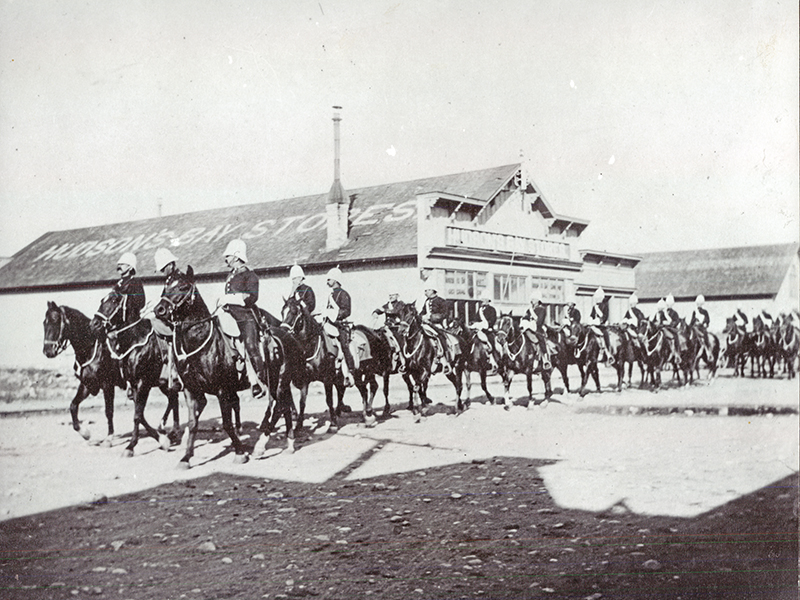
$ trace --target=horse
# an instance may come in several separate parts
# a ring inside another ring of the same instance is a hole
[[[726,341],[725,356],[729,362],[732,362],[734,370],[733,376],[744,376],[744,371],[747,357],[746,342],[745,344],[746,335],[745,331],[738,325],[735,317],[728,317],[723,332],[726,336]]]
[[[547,333],[548,339],[554,349],[554,351],[551,356],[553,367],[559,371],[567,393],[572,392],[569,385],[568,368],[570,364],[575,364],[578,366],[581,377],[583,377],[583,366],[577,364],[575,353],[575,346],[576,338],[569,333],[567,328],[563,326],[561,327],[547,327]]]
[[[643,385],[645,380],[643,361],[641,357],[641,345],[635,333],[627,326],[609,325],[607,329],[609,339],[608,352],[614,357],[614,368],[617,374],[617,382],[616,387],[617,391],[621,391],[624,383],[625,375],[625,365],[628,364],[628,377],[627,386],[632,388],[632,373],[634,364],[638,364],[641,375],[640,389]]]
[[[784,363],[784,368],[790,380],[796,376],[795,365],[800,347],[800,332],[792,323],[789,319],[784,319],[778,328],[778,333],[776,337],[777,352]]]
[[[751,378],[755,374],[760,377],[767,378],[767,367],[769,367],[769,377],[774,378],[774,363],[776,347],[770,331],[765,325],[759,315],[753,318],[753,332],[747,335],[745,344],[749,351],[751,362]]]
[[[526,377],[529,405],[533,404],[532,378],[538,355],[536,344],[519,328],[510,314],[501,314],[497,327],[497,344],[501,349],[499,364],[499,369],[504,385],[504,402],[507,408],[511,403],[510,387],[515,373],[524,373]]]
[[[437,342],[424,332],[422,319],[414,305],[409,303],[402,308],[400,315],[400,326],[404,342],[401,348],[406,362],[406,370],[403,377],[409,390],[409,409],[418,421],[423,405],[431,402],[427,395],[427,388],[432,372],[434,362],[437,356]],[[454,386],[457,397],[456,409],[459,414],[466,409],[468,405],[461,399],[462,387],[462,378],[465,366],[465,358],[464,354],[465,342],[461,337],[448,332],[448,340],[457,347],[456,359],[451,363],[452,370],[446,376]],[[414,395],[418,398],[419,412],[414,403]]]
[[[665,364],[669,362],[672,352],[671,348],[664,330],[652,321],[647,320],[642,323],[642,359],[647,371],[647,376],[650,385],[655,391],[662,385],[661,372]]]
[[[175,432],[179,431],[178,403],[178,391],[169,388],[167,380],[161,376],[164,364],[168,363],[169,343],[155,333],[150,320],[142,318],[126,319],[123,308],[125,295],[112,291],[103,299],[90,324],[90,328],[99,338],[103,338],[111,355],[118,363],[123,378],[128,384],[130,397],[134,404],[134,420],[131,438],[123,453],[127,457],[132,456],[139,437],[139,426],[142,425],[148,435],[158,441],[162,449],[167,450],[171,442],[165,434],[158,431],[147,422],[144,412],[150,391],[153,387],[158,387],[167,398],[168,405],[161,423],[166,421],[169,414],[173,414]]]
[[[696,324],[689,328],[689,339],[694,341],[697,350],[694,357],[692,369],[697,373],[697,378],[700,378],[699,364],[702,359],[708,371],[708,379],[712,379],[716,377],[720,356],[720,342],[718,336]]]
[[[196,286],[193,271],[190,266],[185,276],[179,277],[168,284],[154,310],[157,318],[173,323],[173,345],[177,367],[185,388],[184,392],[189,408],[188,423],[185,434],[185,451],[178,468],[189,468],[198,428],[199,418],[206,405],[206,394],[217,395],[224,430],[232,442],[235,463],[245,463],[248,459],[233,422],[233,414],[239,403],[237,392],[249,389],[250,383],[237,364],[241,359],[231,339],[223,332],[218,318],[209,311]],[[293,446],[293,431],[291,425],[291,395],[288,385],[289,376],[280,374],[283,366],[273,347],[265,355],[265,373],[258,374],[267,382],[271,402],[276,400],[287,421],[287,438],[290,451]]]
[[[490,405],[496,401],[488,390],[486,380],[487,374],[493,370],[491,355],[493,352],[486,342],[484,342],[476,329],[461,328],[466,333],[465,340],[469,349],[466,355],[465,367],[464,370],[466,380],[467,396],[468,400],[471,396],[471,385],[470,376],[471,372],[476,372],[479,374],[481,387]]]
[[[118,366],[105,345],[90,329],[90,319],[78,310],[67,306],[59,306],[54,302],[48,301],[43,324],[44,333],[43,354],[49,358],[56,358],[68,345],[72,345],[75,357],[73,367],[80,384],[70,404],[70,411],[73,429],[86,440],[90,440],[91,434],[87,428],[81,426],[78,416],[80,402],[89,396],[94,396],[102,389],[105,403],[105,414],[107,421],[107,444],[110,445],[110,439],[114,434],[113,418],[115,386],[125,390],[125,383],[122,378]]]
[[[599,378],[599,373],[597,362],[600,352],[600,346],[595,333],[591,327],[582,325],[576,325],[576,341],[574,353],[575,359],[581,373],[581,385],[579,391],[580,396],[583,397],[589,393],[587,386],[590,376],[595,383],[598,393],[602,393]]]
[[[304,377],[299,387],[300,393],[299,409],[296,428],[301,429],[304,419],[309,382],[319,380],[323,385],[330,418],[330,431],[335,432],[338,428],[338,417],[348,410],[343,401],[345,387],[343,378],[336,365],[335,347],[321,325],[314,319],[305,306],[292,296],[285,300],[281,313],[282,326],[288,329],[297,341],[304,357]],[[334,409],[333,392],[336,387],[338,402]]]
[[[373,409],[373,402],[378,386],[376,376],[382,377],[384,382],[383,389],[385,403],[383,413],[384,418],[389,416],[391,409],[389,401],[389,378],[393,370],[392,350],[382,331],[369,328],[363,325],[355,325],[351,331],[350,350],[354,360],[354,368],[352,372],[355,386],[361,394],[362,400],[362,411],[364,422],[367,427],[372,427],[376,424],[376,420]]]

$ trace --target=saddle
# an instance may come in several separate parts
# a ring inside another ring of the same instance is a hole
[[[359,368],[361,362],[372,358],[371,350],[368,338],[364,332],[358,329],[354,329],[350,341],[350,350],[353,360],[355,369]]]

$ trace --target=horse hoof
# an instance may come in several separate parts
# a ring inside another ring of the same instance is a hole
[[[132,449],[126,448],[122,453],[122,457],[125,458],[130,458],[134,456],[134,452]]]
[[[236,464],[243,464],[248,462],[248,456],[245,454],[236,454],[233,459],[233,463]]]
[[[374,415],[367,415],[369,416],[365,416],[364,420],[365,422],[365,426],[370,428],[376,426],[377,421]]]
[[[162,450],[167,451],[169,450],[171,443],[169,437],[165,434],[161,434],[159,437],[159,445]]]
[[[285,452],[288,454],[294,454],[296,450],[295,445],[295,440],[293,439],[288,439],[287,442],[287,446]]]
[[[88,441],[91,437],[91,431],[85,428],[80,428],[79,433],[83,438],[83,439]]]
[[[99,444],[99,446],[106,448],[110,448],[112,445],[111,438],[109,437],[105,437]]]
[[[546,408],[549,404],[549,400],[547,399],[545,399],[542,403],[538,405],[540,409],[541,408]]]
[[[179,470],[184,471],[189,470],[190,466],[189,461],[187,460],[182,460],[176,465],[176,469]]]

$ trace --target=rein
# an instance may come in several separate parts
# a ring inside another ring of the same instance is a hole
[[[209,328],[208,335],[204,341],[194,350],[184,353],[181,351],[177,335],[178,334],[179,324],[176,324],[175,330],[173,332],[173,346],[175,350],[175,355],[178,360],[183,361],[197,354],[209,343],[213,336],[214,330],[213,323]],[[211,320],[214,315],[212,315],[200,321],[194,322],[187,327],[190,328]]]
[[[80,379],[84,368],[93,362],[94,362],[98,354],[98,350],[100,346],[98,338],[97,340],[96,338],[93,348],[92,354],[88,361],[80,364],[76,358],[73,365],[73,369],[75,373],[76,377]]]
[[[110,339],[106,338],[106,345],[112,357],[117,360],[121,360],[125,358],[135,349],[141,348],[147,344],[154,333],[154,329],[151,329],[147,336],[141,342],[131,345],[126,351],[121,354],[119,354],[112,348]],[[131,327],[130,325],[123,329],[116,331],[118,332]],[[136,324],[143,319],[141,319],[133,324]]]

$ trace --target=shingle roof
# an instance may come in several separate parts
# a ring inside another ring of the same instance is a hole
[[[773,245],[670,252],[647,253],[641,254],[642,260],[634,271],[639,298],[646,300],[659,299],[671,294],[676,298],[694,298],[698,293],[708,297],[763,296],[777,294],[786,276],[792,260],[798,253],[798,244],[793,243]]]
[[[139,276],[153,276],[153,255],[156,248],[167,245],[178,256],[181,266],[191,263],[196,273],[206,275],[226,272],[221,254],[229,240],[241,236],[247,243],[250,266],[257,269],[287,267],[295,263],[308,265],[417,256],[416,194],[428,192],[443,192],[488,201],[519,170],[519,163],[494,168],[345,191],[351,199],[351,226],[348,244],[340,250],[326,251],[325,209],[327,193],[311,196],[194,212],[151,219],[47,233],[14,255],[9,263],[0,268],[0,291],[80,285],[113,280],[116,260],[123,251],[130,250],[137,254]]]

